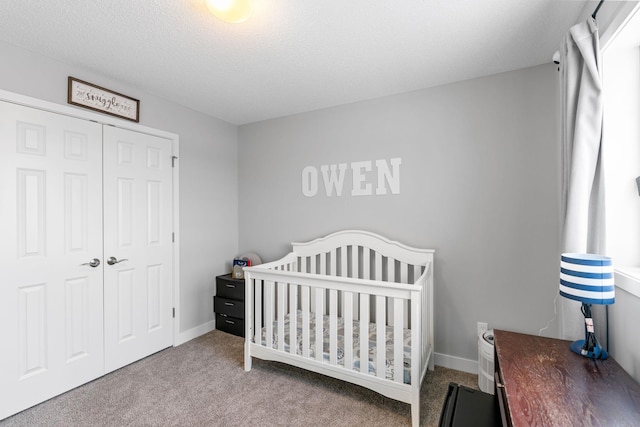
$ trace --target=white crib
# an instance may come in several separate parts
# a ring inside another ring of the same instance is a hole
[[[244,269],[245,279],[245,371],[251,370],[251,357],[282,362],[366,387],[388,397],[411,404],[413,426],[419,426],[419,393],[427,368],[433,371],[433,264],[434,250],[412,248],[366,231],[342,231],[305,243],[292,243],[293,251],[280,260]],[[361,354],[360,348],[368,350]]]

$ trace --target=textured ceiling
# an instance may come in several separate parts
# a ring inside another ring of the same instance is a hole
[[[243,24],[229,24],[219,21],[208,12],[202,0],[0,0],[0,40],[91,70],[138,87],[147,92],[235,124],[242,124],[454,82],[549,62],[566,31],[595,8],[597,2],[570,0],[256,0],[253,16]]]

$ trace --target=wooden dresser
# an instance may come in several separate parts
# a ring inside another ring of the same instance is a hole
[[[605,360],[594,360],[583,357],[570,351],[568,341],[503,331],[495,329],[495,375],[496,393],[504,426],[640,426],[640,385],[612,358]]]

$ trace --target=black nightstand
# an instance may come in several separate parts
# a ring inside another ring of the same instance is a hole
[[[230,274],[216,276],[216,296],[214,296],[214,310],[216,318],[216,329],[239,336],[244,337],[245,335],[244,319],[245,315],[244,309],[245,289],[245,283],[244,279],[233,279]]]

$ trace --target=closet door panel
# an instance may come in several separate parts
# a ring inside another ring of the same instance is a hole
[[[107,371],[113,370],[172,345],[173,340],[172,291],[172,186],[171,141],[167,139],[113,127],[104,127],[104,195],[105,259],[113,258],[112,265],[105,265],[105,362]]]
[[[0,319],[0,403],[0,419],[96,378],[104,372],[103,321],[103,265],[89,266],[92,259],[102,260],[102,128],[99,124],[1,101],[0,106]]]

